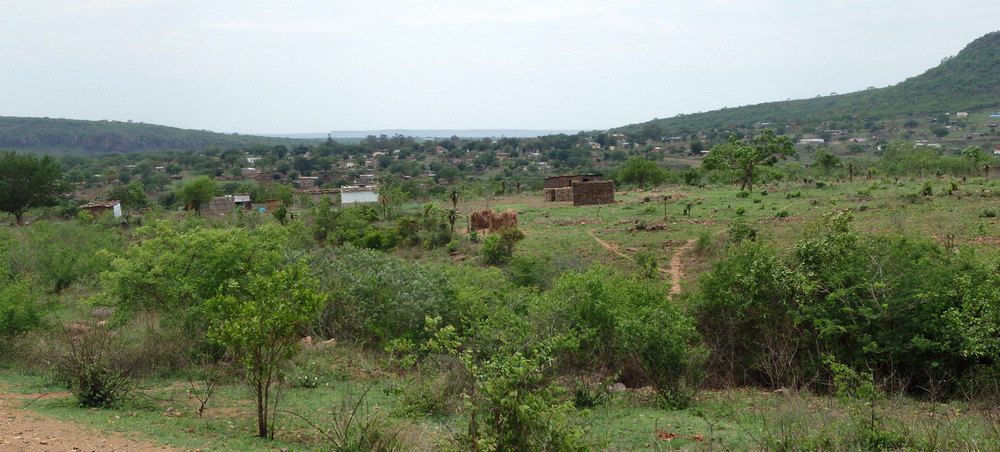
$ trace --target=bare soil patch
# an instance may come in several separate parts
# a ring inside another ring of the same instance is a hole
[[[155,445],[151,442],[128,438],[118,433],[100,432],[81,425],[36,414],[23,407],[24,403],[38,396],[19,394],[5,392],[0,386],[0,451],[35,452],[58,451],[181,451],[186,449]]]

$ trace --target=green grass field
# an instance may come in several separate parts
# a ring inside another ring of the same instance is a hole
[[[535,256],[557,270],[586,270],[594,261],[628,273],[639,271],[638,253],[652,253],[661,271],[658,276],[686,293],[696,289],[699,275],[710,270],[726,246],[730,224],[737,219],[752,223],[759,232],[758,239],[784,252],[827,214],[851,210],[857,231],[935,240],[956,253],[994,255],[1000,239],[997,216],[1000,183],[991,180],[909,179],[856,180],[852,182],[780,183],[758,187],[745,198],[732,186],[702,188],[681,186],[616,193],[616,204],[575,208],[567,203],[543,203],[538,192],[492,199],[491,208],[517,210],[524,239],[516,245],[515,256]],[[462,402],[456,401],[439,415],[413,414],[404,401],[416,375],[393,364],[385,353],[354,344],[306,347],[288,367],[277,418],[274,442],[254,437],[254,410],[244,386],[232,378],[221,381],[200,415],[196,412],[207,388],[204,380],[184,378],[176,373],[137,381],[138,385],[116,408],[82,409],[40,362],[11,365],[0,375],[0,391],[22,394],[10,403],[39,414],[80,423],[102,432],[111,430],[193,450],[335,450],[334,442],[369,429],[403,444],[403,450],[436,450],[459,447],[452,441],[466,426]],[[898,445],[924,450],[988,450],[1000,443],[1000,422],[988,398],[975,401],[916,399],[886,393],[873,400],[847,399],[792,390],[777,392],[747,388],[703,388],[685,410],[658,409],[649,388],[632,388],[602,396],[599,404],[574,412],[569,421],[585,431],[583,443],[593,450],[647,450],[896,449]],[[476,243],[469,243],[463,220],[458,222],[461,243],[456,251],[400,249],[394,253],[408,260],[480,267]],[[63,292],[56,318],[67,323],[87,309],[92,290],[85,286]],[[562,375],[563,400],[572,400],[576,382],[591,381],[591,391],[605,392],[596,382],[607,375],[579,375],[576,379]],[[484,206],[481,201],[459,203],[461,218]],[[930,195],[919,194],[929,185]]]

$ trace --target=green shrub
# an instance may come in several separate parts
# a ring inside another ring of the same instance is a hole
[[[756,241],[758,232],[753,223],[743,219],[738,219],[731,222],[728,231],[730,243],[739,243],[745,241]]]
[[[639,267],[639,274],[642,278],[649,279],[653,279],[658,277],[658,265],[659,265],[657,257],[652,253],[643,251],[635,254],[633,258],[636,263]]]
[[[418,338],[427,336],[423,330],[424,320],[427,316],[442,317],[449,323],[458,324],[460,311],[456,305],[455,294],[448,276],[438,266],[414,264],[376,251],[346,245],[341,247],[319,249],[311,255],[310,266],[313,276],[321,281],[321,289],[331,295],[317,324],[311,326],[310,334],[316,337],[335,337],[341,340],[363,342],[379,345],[393,338]]]
[[[745,215],[746,211],[746,208],[742,206],[741,206],[736,209],[735,208],[735,213],[737,216],[741,216]]]
[[[513,228],[501,228],[491,233],[485,240],[480,250],[484,264],[497,265],[503,263],[512,257],[515,243],[524,238],[524,234],[514,226]]]
[[[754,204],[758,204],[762,202],[762,198],[760,197],[754,197],[752,200],[752,201]]]
[[[932,182],[928,180],[924,182],[917,194],[923,196],[931,196],[933,193],[933,187]]]
[[[43,320],[44,315],[48,309],[46,304],[39,302],[45,299],[33,293],[32,288],[34,281],[26,276],[9,274],[0,264],[0,340],[9,341],[15,336],[28,331],[40,328],[44,325]]]
[[[694,246],[694,253],[700,256],[706,256],[714,253],[715,247],[712,237],[712,233],[703,230],[699,232],[699,234]]]
[[[696,309],[698,328],[711,352],[708,370],[718,379],[738,384],[759,384],[780,387],[792,384],[797,378],[800,333],[796,327],[794,312],[800,278],[779,258],[774,249],[750,240],[739,240],[730,247],[726,257],[715,264],[712,271],[703,275],[698,284],[702,290],[697,296],[699,302]]]
[[[979,216],[983,218],[993,218],[997,216],[996,211],[992,209],[988,208],[987,208],[983,210]]]
[[[546,324],[563,326],[559,331],[578,341],[579,347],[573,358],[576,365],[595,370],[605,368],[620,370],[638,364],[641,378],[655,389],[666,407],[677,408],[684,407],[697,388],[699,367],[703,356],[692,318],[686,315],[677,304],[669,300],[669,286],[657,280],[627,277],[596,265],[585,273],[569,271],[559,277],[550,291],[546,293],[542,311],[537,316]]]
[[[748,198],[751,196],[751,192],[747,190],[742,190],[736,194],[737,199],[738,198]]]
[[[557,271],[552,264],[551,259],[547,258],[543,258],[530,254],[519,254],[510,259],[505,269],[508,279],[517,286],[526,287],[536,287],[540,289],[547,289],[551,286],[552,280],[556,275]]]
[[[785,218],[789,217],[790,214],[789,214],[788,210],[784,209],[775,213],[774,217],[777,218]]]

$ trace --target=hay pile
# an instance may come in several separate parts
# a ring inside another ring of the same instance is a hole
[[[493,231],[505,227],[511,227],[516,228],[518,224],[518,215],[516,210],[510,209],[506,210],[501,213],[496,212],[494,209],[481,209],[470,213],[469,231],[486,229]]]

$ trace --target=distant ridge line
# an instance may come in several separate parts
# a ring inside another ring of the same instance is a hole
[[[388,136],[399,135],[414,137],[448,138],[455,136],[462,138],[476,138],[491,137],[496,138],[503,137],[526,138],[558,134],[576,134],[584,129],[572,130],[567,129],[557,130],[511,129],[383,129],[381,130],[365,130],[361,131],[337,130],[329,132],[329,136],[333,138],[365,138],[370,135],[378,136],[383,134]]]

